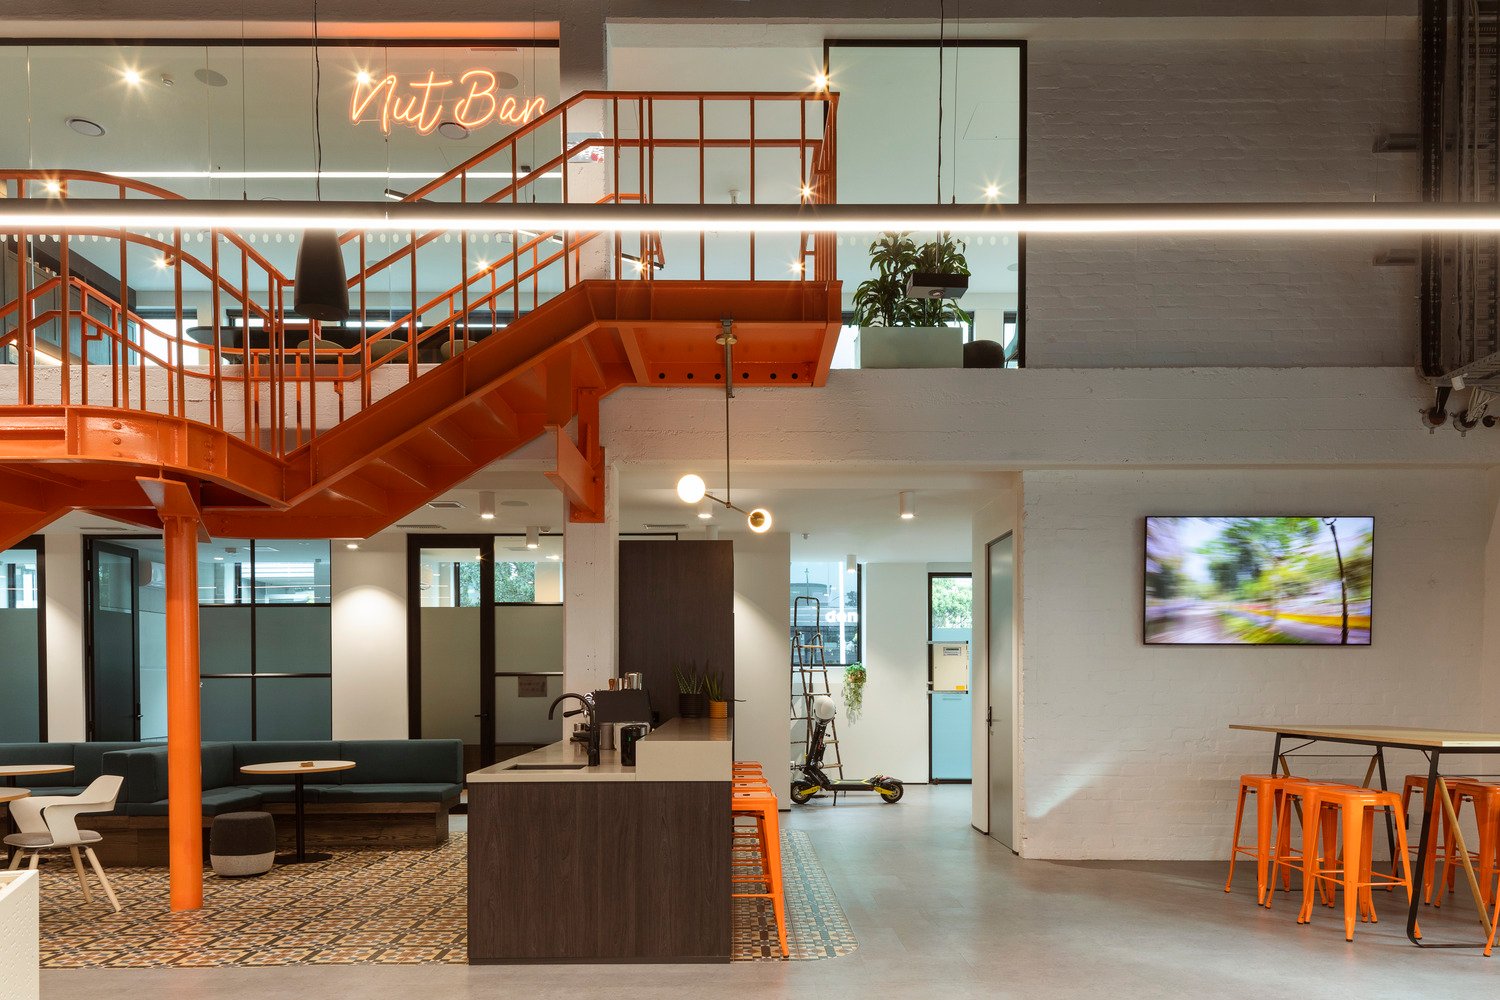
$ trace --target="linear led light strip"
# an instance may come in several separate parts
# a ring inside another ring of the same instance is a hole
[[[316,171],[260,171],[182,170],[151,171],[118,170],[102,172],[110,176],[148,180],[175,179],[278,180],[345,179],[383,179],[428,180],[443,176],[441,172],[429,171],[324,171],[320,174]],[[466,176],[471,179],[511,179],[529,176],[526,172],[515,173],[508,171],[469,171]],[[540,174],[540,178],[559,179],[563,176],[559,170]]]
[[[1340,234],[1500,232],[1500,206],[1455,203],[1111,204],[951,205],[683,205],[390,202],[249,202],[233,200],[93,200],[53,198],[0,200],[0,232],[104,228],[268,230],[311,229],[394,231],[506,232],[510,231],[792,233],[854,234],[896,230],[1039,234],[1130,235]]]

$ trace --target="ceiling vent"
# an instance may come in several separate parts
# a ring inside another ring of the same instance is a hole
[[[463,509],[464,505],[460,502],[453,500],[435,500],[428,502],[427,507],[434,509]]]
[[[443,530],[441,525],[425,523],[400,523],[395,525],[397,529],[413,531],[436,531]]]
[[[643,526],[647,529],[658,530],[680,530],[688,528],[685,523],[648,523]]]

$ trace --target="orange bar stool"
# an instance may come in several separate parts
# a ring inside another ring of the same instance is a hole
[[[1311,800],[1311,791],[1331,788],[1348,789],[1357,787],[1335,781],[1286,776],[1282,781],[1276,819],[1276,842],[1272,852],[1268,888],[1264,901],[1266,908],[1271,907],[1278,877],[1286,889],[1290,891],[1292,869],[1302,867],[1305,851],[1318,849],[1318,836],[1321,830],[1324,857],[1337,855],[1336,825],[1320,824],[1318,814],[1321,807]],[[1303,839],[1300,853],[1293,851],[1291,842],[1292,812],[1296,802],[1301,803]],[[1326,906],[1333,906],[1333,892],[1327,886],[1319,888]]]
[[[1242,774],[1239,781],[1239,790],[1232,837],[1228,872],[1224,892],[1231,892],[1236,862],[1241,854],[1254,857],[1256,864],[1257,904],[1263,904],[1267,895],[1267,872],[1271,857],[1273,822],[1282,801],[1282,790],[1287,779],[1279,776],[1258,774]],[[1246,797],[1252,794],[1256,796],[1256,838],[1253,845],[1242,844],[1240,840]]]
[[[732,815],[736,821],[746,819],[753,820],[753,827],[736,822],[735,844],[750,842],[752,847],[737,847],[735,861],[740,867],[758,869],[732,875],[733,889],[738,890],[747,883],[759,884],[766,891],[732,891],[732,899],[769,899],[772,903],[781,953],[784,958],[789,955],[787,943],[784,894],[779,838],[778,805],[776,797],[769,787],[761,788],[746,787],[732,789]]]
[[[1478,881],[1482,905],[1488,906],[1496,897],[1494,882],[1500,865],[1497,853],[1500,849],[1500,784],[1469,778],[1447,779],[1456,818],[1460,817],[1463,803],[1473,803],[1475,810],[1475,822],[1478,835],[1476,850],[1470,852],[1470,860],[1478,869]],[[1444,875],[1447,892],[1453,893],[1458,868],[1456,846],[1444,837]],[[1434,905],[1441,905],[1441,895]]]
[[[1312,812],[1326,825],[1336,818],[1342,823],[1342,862],[1339,868],[1322,868],[1320,853],[1307,839],[1310,828],[1304,823],[1304,896],[1298,922],[1305,924],[1311,921],[1314,887],[1318,885],[1341,886],[1344,892],[1344,919],[1346,940],[1352,941],[1357,918],[1378,923],[1371,888],[1402,885],[1411,901],[1411,870],[1404,815],[1399,795],[1393,792],[1361,788],[1324,787],[1308,789],[1303,798],[1304,814]],[[1371,861],[1375,814],[1382,809],[1393,811],[1400,874],[1374,871]]]

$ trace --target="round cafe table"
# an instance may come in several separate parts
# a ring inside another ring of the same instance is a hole
[[[246,765],[240,768],[242,773],[254,776],[293,776],[295,781],[296,854],[279,856],[275,859],[277,864],[297,864],[324,861],[332,857],[327,853],[306,853],[305,848],[305,780],[306,776],[349,770],[356,766],[355,762],[342,760],[316,760],[272,762]]]
[[[4,778],[6,790],[15,788],[17,777],[67,773],[76,769],[70,764],[54,764],[34,763],[11,765],[0,764],[0,778]],[[7,833],[15,833],[16,829],[13,818],[7,808]],[[0,798],[1,802],[25,796],[12,796],[8,798]]]
[[[11,787],[0,788],[0,803],[8,803],[30,796],[30,790]],[[14,819],[8,807],[6,811],[9,828],[11,833],[15,832]],[[4,851],[0,849],[0,857],[4,856]]]

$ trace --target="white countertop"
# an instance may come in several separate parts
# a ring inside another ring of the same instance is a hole
[[[601,750],[601,763],[594,767],[549,770],[520,768],[516,765],[553,765],[586,764],[587,752],[582,744],[562,741],[467,774],[468,783],[499,782],[697,781],[731,781],[733,759],[733,720],[705,719],[672,719],[636,744],[637,764],[631,768],[620,764],[618,750]]]

